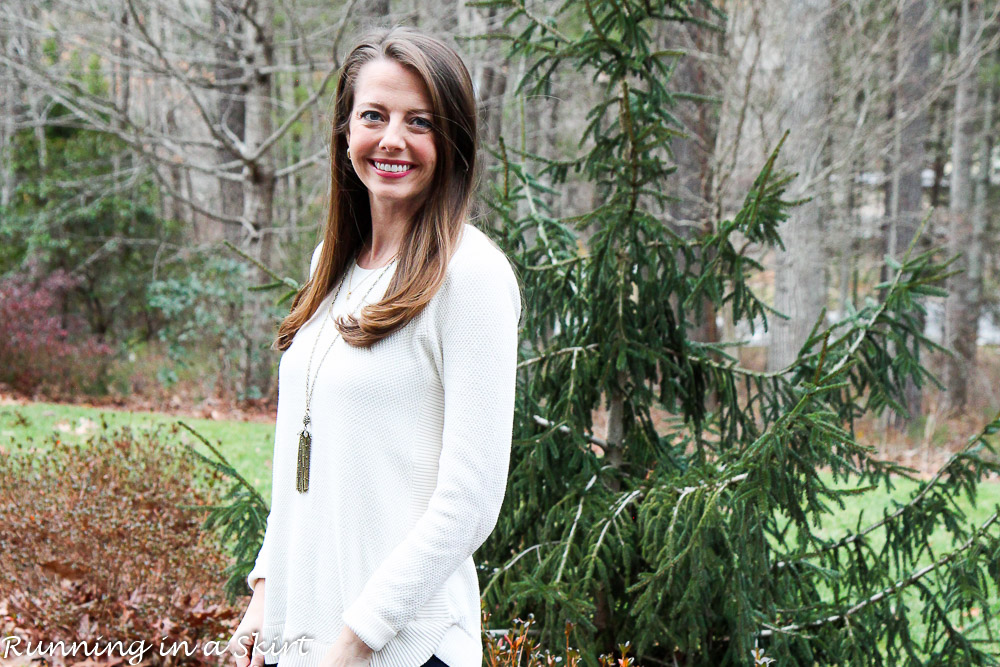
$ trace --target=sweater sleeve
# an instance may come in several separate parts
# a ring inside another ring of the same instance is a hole
[[[372,573],[356,600],[344,611],[343,620],[372,650],[378,651],[415,617],[417,613],[461,563],[471,556],[494,529],[505,494],[510,456],[516,383],[517,342],[521,303],[516,277],[505,257],[499,252],[486,261],[466,262],[451,282],[429,325],[440,346],[439,368],[444,394],[444,417],[437,483],[426,511],[398,545]]]
[[[265,528],[265,536],[254,565],[247,577],[247,583],[252,593],[258,579],[266,579],[268,545],[267,528]],[[270,526],[270,513],[266,522],[266,526]]]
[[[267,566],[269,549],[268,548],[267,528],[265,528],[265,534],[263,542],[256,559],[253,567],[249,573],[246,580],[251,591],[253,591],[256,581],[261,578],[266,579]],[[323,243],[321,240],[314,250],[311,258],[309,272],[309,278],[313,275],[317,267]],[[270,512],[266,524],[270,526]]]

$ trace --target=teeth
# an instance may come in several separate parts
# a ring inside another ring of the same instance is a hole
[[[376,161],[374,163],[376,167],[380,170],[390,172],[402,172],[410,170],[413,167],[410,165],[401,165],[384,163]]]

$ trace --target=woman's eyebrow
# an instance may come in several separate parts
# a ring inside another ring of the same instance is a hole
[[[370,106],[378,109],[384,111],[388,111],[388,107],[379,102],[375,101],[367,101],[359,103],[359,106]],[[425,109],[419,108],[409,110],[409,113],[421,113],[425,114],[432,115],[432,111]]]

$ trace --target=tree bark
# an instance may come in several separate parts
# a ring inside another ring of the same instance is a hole
[[[885,253],[900,260],[915,237],[922,215],[922,173],[926,160],[926,144],[929,132],[928,112],[921,104],[921,97],[926,93],[930,63],[931,39],[929,8],[927,0],[907,0],[903,6],[895,36],[894,69],[902,78],[894,96],[891,117],[894,128],[890,177],[887,185],[885,214],[888,222]],[[905,406],[910,415],[909,420],[901,413],[895,414],[894,423],[897,428],[903,427],[921,413],[921,390],[908,378],[904,389],[906,397]],[[923,314],[918,312],[914,314],[922,330],[925,322]],[[888,267],[883,266],[883,281],[889,278],[887,273]]]
[[[0,207],[5,207],[10,204],[16,184],[16,171],[12,153],[14,147],[15,123],[19,113],[19,107],[22,91],[22,85],[19,79],[3,67],[0,71]],[[0,35],[0,50],[9,58],[16,59],[19,50],[18,39],[27,39],[27,36],[16,36],[13,31],[1,30]],[[5,10],[11,12],[17,11],[21,8],[19,2],[12,2]]]
[[[823,165],[821,155],[827,144],[828,125],[823,122],[828,108],[828,20],[829,2],[825,0],[788,0],[776,4],[790,27],[783,49],[786,66],[782,92],[787,110],[783,125],[791,131],[783,150],[792,170],[799,175],[790,185],[787,198],[812,197],[810,201],[794,208],[781,230],[785,251],[776,253],[775,278],[775,307],[790,319],[772,318],[772,333],[768,349],[768,369],[772,371],[784,368],[792,363],[826,303],[827,284],[824,245],[824,225],[821,210],[825,187],[816,177]]]
[[[693,130],[690,137],[679,137],[672,142],[672,150],[678,169],[671,181],[678,201],[671,207],[671,217],[684,222],[674,230],[680,234],[693,237],[712,233],[715,220],[713,214],[718,205],[713,200],[714,161],[712,151],[716,145],[719,129],[719,115],[711,105],[698,101],[680,102],[677,112],[686,126]],[[712,75],[709,70],[711,58],[690,56],[680,60],[674,79],[679,90],[709,96],[714,95]],[[696,53],[722,57],[725,46],[722,36],[692,25],[682,24],[668,32],[667,41],[685,40],[681,43]],[[717,313],[709,298],[704,298],[701,303],[702,315],[690,333],[691,339],[703,342],[719,342],[720,334],[717,322]],[[704,10],[699,10],[699,18],[710,19]],[[709,408],[716,407],[713,395],[708,401]],[[702,261],[709,262],[713,258],[707,255]]]
[[[214,52],[217,63],[214,69],[215,82],[218,87],[216,106],[220,126],[227,128],[230,133],[240,141],[245,140],[247,86],[243,83],[245,75],[241,56],[245,31],[244,21],[238,12],[239,0],[212,0],[212,24],[215,35]],[[237,181],[220,178],[218,184],[220,197],[219,208],[224,215],[236,217],[244,212],[244,186]],[[238,225],[222,223],[224,237],[237,245],[241,242],[242,230]],[[217,148],[216,158],[220,164],[234,161],[240,156],[225,146]],[[236,168],[231,172],[239,173],[242,169]]]
[[[944,383],[947,388],[946,403],[949,409],[961,410],[967,406],[970,376],[975,366],[979,315],[981,304],[982,252],[972,213],[972,175],[973,153],[978,127],[976,65],[974,57],[973,35],[978,28],[981,8],[979,0],[961,0],[958,59],[966,62],[956,87],[951,161],[952,165],[949,208],[950,251],[961,256],[953,267],[962,271],[948,279],[948,295],[945,302],[945,346],[954,352],[945,362]]]
[[[250,88],[246,100],[246,114],[245,143],[248,156],[254,154],[273,132],[272,106],[273,92],[273,76],[270,69],[274,64],[274,9],[271,0],[258,0],[247,10],[253,12],[253,21],[247,32],[248,36],[249,72]],[[273,239],[273,214],[276,180],[271,153],[267,150],[244,167],[244,219],[250,222],[254,236],[250,239],[249,254],[268,267],[271,262]],[[245,370],[244,388],[256,387],[264,395],[271,383],[271,360],[269,355],[262,355],[255,339],[253,346],[258,349],[248,349]],[[252,338],[267,338],[273,333],[267,300],[255,299],[252,303]],[[271,278],[263,271],[258,270],[253,277],[262,284]]]
[[[482,64],[479,80],[479,104],[480,116],[479,120],[482,127],[481,137],[483,142],[489,146],[495,146],[502,132],[502,119],[503,103],[507,85],[506,73],[508,64],[508,58],[504,57],[495,61],[491,58]],[[487,25],[491,25],[497,16],[497,7],[490,7],[486,19]]]

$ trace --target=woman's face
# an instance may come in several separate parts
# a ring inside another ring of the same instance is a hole
[[[388,205],[393,208],[402,207],[409,212],[415,211],[429,190],[436,162],[436,153],[431,102],[426,86],[418,75],[392,60],[379,59],[367,63],[359,70],[355,84],[354,103],[348,127],[347,139],[354,170],[367,188],[373,206]]]

